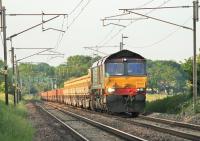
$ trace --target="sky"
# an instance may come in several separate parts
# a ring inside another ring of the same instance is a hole
[[[129,37],[124,39],[124,48],[140,54],[148,59],[157,60],[166,60],[183,61],[193,55],[193,32],[190,30],[178,27],[150,19],[141,19],[141,17],[133,14],[115,17],[118,19],[133,19],[131,20],[126,20],[104,21],[109,26],[104,26],[102,21],[105,17],[123,14],[123,11],[118,9],[131,8],[153,7],[166,6],[185,6],[192,5],[192,0],[117,0],[59,0],[55,1],[49,0],[3,0],[3,4],[6,8],[7,14],[47,13],[64,13],[69,15],[67,16],[61,16],[48,23],[44,24],[44,28],[53,28],[66,31],[64,33],[53,30],[49,30],[42,32],[41,26],[26,32],[17,36],[12,39],[14,48],[54,48],[53,50],[65,55],[62,57],[55,56],[37,55],[21,61],[24,62],[45,62],[50,64],[56,66],[66,61],[66,58],[73,55],[89,55],[91,56],[97,54],[102,56],[119,51],[119,47],[104,47],[97,49],[103,53],[98,53],[90,49],[86,49],[83,47],[106,46],[117,46],[121,43],[122,35]],[[137,10],[136,12],[161,19],[192,28],[192,8],[179,8],[177,9],[147,10]],[[7,16],[7,37],[20,32],[30,27],[42,22],[42,16]],[[22,50],[16,49],[15,52],[18,60],[40,51],[40,49],[34,50]],[[197,51],[200,47],[199,26],[199,21],[197,24]],[[3,47],[0,43],[0,58],[3,58]],[[43,16],[44,21],[54,16]],[[8,40],[8,52],[10,49],[11,45]],[[118,24],[123,26],[112,25],[108,23]],[[10,65],[10,51],[9,53],[8,58]]]

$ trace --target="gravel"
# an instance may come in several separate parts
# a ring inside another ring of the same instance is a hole
[[[35,129],[35,134],[33,140],[34,141],[75,141],[71,135],[70,135],[68,131],[67,131],[57,122],[51,118],[45,113],[40,110],[32,103],[31,103],[26,104],[26,105],[28,109],[28,118],[32,124]]]
[[[172,120],[178,121],[182,122],[189,123],[197,125],[200,125],[200,113],[195,115],[178,115],[172,114],[156,113],[151,113],[153,114],[149,114],[148,116],[160,118]]]
[[[60,119],[79,133],[88,139],[92,141],[124,141],[124,139],[119,138],[119,137],[102,130],[86,122],[73,117],[67,114],[65,114],[55,109],[52,109],[48,111],[52,113],[52,114],[57,116]],[[47,107],[46,109],[48,109]]]
[[[102,114],[97,112],[89,112],[84,110],[76,109],[68,107],[66,107],[66,109],[72,112],[82,115],[91,119],[108,125],[123,131],[139,137],[144,138],[150,141],[186,141],[186,139],[181,138],[177,137],[167,134],[159,132],[156,131],[151,129],[138,126],[128,123],[127,123],[117,120],[117,118],[109,116],[106,116],[106,114]]]

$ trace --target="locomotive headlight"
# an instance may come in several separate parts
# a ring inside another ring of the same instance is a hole
[[[115,88],[109,88],[107,89],[108,93],[112,93],[115,92]]]
[[[137,91],[142,92],[140,91],[144,91],[144,88],[138,88]]]

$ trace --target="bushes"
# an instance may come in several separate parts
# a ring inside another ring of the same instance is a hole
[[[146,105],[146,109],[144,109],[148,112],[153,112],[166,113],[175,114],[179,113],[185,108],[190,105],[191,101],[190,103],[192,97],[189,95],[183,94],[179,94],[181,95],[170,96],[172,97],[167,97],[163,99],[150,102],[147,102]]]

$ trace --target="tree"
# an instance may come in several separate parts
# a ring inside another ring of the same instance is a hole
[[[0,74],[0,92],[3,92],[4,90],[4,78],[3,74]],[[4,66],[4,64],[2,60],[0,60],[0,69],[3,70]]]
[[[186,58],[185,62],[181,62],[183,63],[181,64],[184,71],[187,72],[188,80],[189,80],[188,82],[191,90],[192,92],[193,77],[193,58],[191,57],[187,59]],[[199,96],[200,94],[200,54],[198,55],[197,56],[197,77],[198,75],[197,80],[197,91]]]
[[[96,56],[93,58],[89,56],[80,55],[76,55],[74,56],[70,56],[67,60],[65,64],[62,64],[57,67],[56,68],[56,74],[58,85],[59,87],[63,87],[64,83],[64,81],[77,77],[79,77],[88,74],[88,70],[92,65],[95,62],[101,58],[102,57]]]
[[[52,79],[54,79],[55,75],[55,68],[46,63],[35,64],[23,63],[19,65],[20,75],[21,78],[23,83],[23,93],[27,93],[32,92],[30,93],[35,93],[39,91],[49,90],[52,89]]]
[[[73,77],[77,77],[82,76],[87,74],[88,70],[91,66],[92,62],[91,63],[92,58],[88,56],[78,55],[74,55],[76,56],[72,56],[67,59],[67,66],[70,72],[70,76]]]
[[[171,92],[176,92],[174,93],[183,92],[186,85],[187,76],[186,75],[181,67],[181,65],[173,61],[154,61],[148,60],[147,63],[148,80],[148,87],[150,87],[154,92],[154,89],[161,91],[163,91],[168,94]]]

